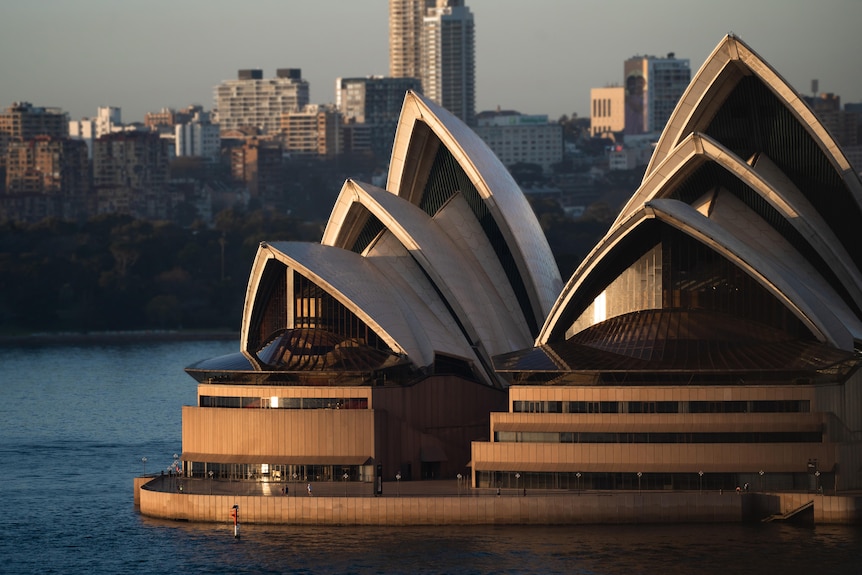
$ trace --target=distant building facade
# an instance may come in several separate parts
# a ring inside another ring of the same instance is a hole
[[[298,112],[287,112],[282,115],[281,136],[285,152],[292,155],[320,158],[332,158],[342,153],[342,115],[334,106],[318,105],[308,105]]]
[[[236,130],[246,126],[256,127],[263,134],[276,134],[280,130],[282,114],[299,111],[309,103],[309,84],[301,76],[301,70],[297,68],[277,69],[275,78],[263,78],[263,72],[257,69],[239,70],[237,79],[223,82],[215,87],[215,116],[221,130],[226,131]]]
[[[196,113],[203,112],[203,107],[199,105],[193,105],[181,110],[176,110],[172,108],[163,108],[158,112],[149,112],[145,114],[144,124],[149,130],[162,132],[173,133],[176,125],[191,123]]]
[[[55,138],[48,136],[38,136],[32,139],[12,142],[7,152],[6,190],[8,194],[53,194],[71,196],[82,196],[88,193],[90,184],[88,155],[86,145],[81,141],[65,138]]]
[[[95,141],[93,157],[93,181],[98,202],[97,213],[125,213],[145,219],[169,219],[172,206],[167,189],[169,156],[168,143],[156,133],[147,131],[131,131],[105,135]]]
[[[463,0],[438,0],[437,4],[428,10],[423,21],[421,57],[421,81],[424,94],[454,114],[468,125],[473,126],[475,122],[475,36],[473,15]]]
[[[112,106],[106,106],[97,108],[97,114],[95,120],[95,138],[97,139],[105,135],[119,131],[123,131],[122,117],[121,108]]]
[[[601,88],[592,88],[590,94],[590,136],[599,137],[610,134],[623,133],[625,129],[625,88],[621,86],[610,86]]]
[[[487,144],[505,166],[521,163],[539,164],[545,172],[550,172],[553,165],[563,161],[563,127],[558,123],[548,121],[547,115],[526,115],[515,112],[506,113],[492,112],[484,112],[479,115],[474,130]]]
[[[49,136],[37,136],[31,139],[11,141],[5,156],[6,162],[5,193],[0,200],[0,220],[9,219],[21,222],[37,222],[49,217],[71,220],[79,219],[86,216],[91,208],[91,193],[90,170],[87,146],[83,141],[66,138],[56,138]]]
[[[236,181],[244,184],[251,198],[266,202],[279,195],[284,186],[282,175],[284,151],[282,143],[276,138],[249,137],[242,140],[239,145],[233,146],[228,149],[231,177]]]
[[[688,59],[677,59],[673,53],[669,53],[666,58],[651,56],[635,56],[624,62],[625,114],[625,134],[637,134],[661,132],[680,98],[690,82],[690,68]]]
[[[355,78],[337,78],[336,83],[336,104],[346,123],[355,124],[364,124],[367,128],[371,147],[374,153],[385,159],[391,151],[391,145],[405,96],[409,90],[419,91],[420,81],[414,77],[390,77],[370,76]]]
[[[389,0],[389,76],[394,77],[402,77],[419,78],[421,74],[422,31],[424,17],[428,9],[435,5],[435,0]]]
[[[17,102],[0,113],[0,170],[5,166],[6,151],[11,142],[29,140],[39,136],[48,136],[56,138],[64,138],[68,136],[68,115],[59,108],[34,106],[28,102]]]
[[[210,162],[215,162],[219,159],[221,147],[220,126],[211,122],[209,113],[202,111],[197,111],[189,121],[174,126],[176,157],[200,157]]]

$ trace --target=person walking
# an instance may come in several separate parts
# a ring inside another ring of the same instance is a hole
[[[312,487],[310,483],[308,483],[307,486],[307,490],[308,496],[312,496]]]

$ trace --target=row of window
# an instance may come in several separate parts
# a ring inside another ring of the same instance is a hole
[[[580,443],[627,444],[638,443],[685,444],[702,443],[706,444],[723,443],[822,443],[822,432],[681,432],[675,433],[587,432],[539,432],[497,431],[494,435],[494,442],[535,443]]]
[[[343,465],[314,465],[225,463],[199,462],[186,462],[182,475],[186,477],[193,477],[206,479],[284,482],[287,483],[310,482],[359,481],[370,482],[373,478],[373,466]]]
[[[691,490],[733,493],[737,487],[745,491],[783,490],[788,491],[816,491],[834,481],[832,474],[817,476],[803,472],[789,473],[727,472],[698,474],[696,471],[672,473],[668,472],[639,473],[635,472],[540,472],[476,471],[476,487],[509,490],[537,489],[588,490]]]
[[[653,413],[810,413],[810,400],[753,400],[751,401],[631,401],[627,402],[609,401],[513,401],[513,413],[592,413],[627,413],[632,414]]]
[[[282,397],[275,396],[267,397],[206,396],[199,396],[199,407],[244,408],[295,409],[368,409],[368,398],[316,398]]]

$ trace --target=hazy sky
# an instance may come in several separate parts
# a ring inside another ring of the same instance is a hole
[[[268,78],[280,67],[302,68],[314,103],[333,102],[335,78],[388,73],[388,0],[0,0],[0,108],[21,100],[42,106],[60,106],[74,118],[95,115],[97,106],[120,106],[124,122],[142,121],[145,113],[165,107],[181,108],[196,102],[212,109],[214,85],[235,77],[238,68],[261,68]],[[623,60],[635,55],[675,53],[678,58],[688,58],[694,74],[724,35],[732,31],[772,65],[793,87],[807,95],[813,78],[819,79],[820,91],[837,93],[844,102],[862,102],[862,0],[466,0],[476,21],[477,111],[499,107],[533,113],[588,115],[590,88],[622,82]]]

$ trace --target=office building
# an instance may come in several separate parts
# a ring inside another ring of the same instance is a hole
[[[246,127],[253,127],[259,130],[261,134],[276,134],[280,130],[282,114],[299,111],[309,103],[309,84],[301,76],[301,70],[297,68],[277,69],[275,78],[264,78],[261,69],[239,70],[237,79],[223,82],[215,87],[215,115],[221,131],[231,131]]]
[[[336,83],[336,105],[347,124],[361,124],[367,127],[371,149],[381,158],[387,158],[391,152],[392,143],[405,95],[409,91],[419,91],[420,81],[414,77],[390,77],[371,76],[356,78],[337,78]]]

